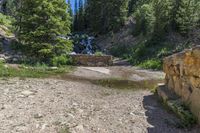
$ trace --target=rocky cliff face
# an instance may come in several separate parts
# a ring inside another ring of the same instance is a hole
[[[198,118],[200,123],[200,46],[196,47],[171,56],[164,59],[164,71],[166,74],[165,83],[169,90],[171,90],[181,97],[181,98],[190,108],[193,114]]]

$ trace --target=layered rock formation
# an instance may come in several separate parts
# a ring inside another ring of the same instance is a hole
[[[189,106],[193,114],[198,118],[198,119],[200,123],[200,45],[196,47],[171,56],[164,59],[164,71],[166,74],[165,83],[168,89],[177,94],[182,100],[185,104]]]

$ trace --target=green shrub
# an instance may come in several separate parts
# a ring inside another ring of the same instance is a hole
[[[1,12],[0,14],[0,25],[3,25],[7,27],[11,27],[11,25],[13,20],[14,19],[9,16],[3,15]]]
[[[140,67],[147,69],[160,70],[162,67],[162,62],[160,60],[156,59],[149,59],[151,60],[147,60],[139,64]]]
[[[65,55],[60,55],[62,56],[56,56],[51,59],[51,65],[56,66],[60,66],[72,64],[72,60],[69,56]]]
[[[124,58],[125,57],[129,54],[131,53],[131,46],[130,45],[118,44],[113,44],[111,48],[110,47],[109,51],[112,55],[116,57],[120,57]]]
[[[172,53],[171,49],[170,49],[166,47],[162,47],[164,48],[160,48],[162,49],[158,51],[157,54],[157,58],[162,58],[172,54]]]
[[[129,61],[134,65],[138,65],[141,61],[145,60],[148,56],[149,59],[149,54],[147,46],[147,42],[146,41],[142,41],[137,44],[131,49],[131,53],[129,57]]]
[[[104,54],[102,52],[98,51],[94,53],[96,54],[94,55],[99,56],[103,56]]]
[[[26,65],[22,65],[17,68],[13,67],[9,67],[11,66],[5,64],[5,62],[0,61],[0,77],[4,77],[2,78],[8,77],[12,77],[29,78],[43,78],[48,77],[52,75],[62,74],[68,72],[72,70],[72,67],[67,66],[65,67],[59,67],[56,69],[52,69],[46,65],[45,64],[37,63],[36,65],[32,66]]]

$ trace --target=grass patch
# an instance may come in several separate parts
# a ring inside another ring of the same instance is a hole
[[[157,59],[152,59],[148,60],[144,60],[146,61],[140,63],[138,66],[145,69],[161,70],[162,68],[162,61]]]
[[[64,74],[62,73],[70,72],[73,68],[70,66],[54,68],[49,67],[42,65],[44,66],[28,66],[22,65],[18,67],[12,67],[8,66],[5,64],[1,62],[0,63],[0,77],[12,77],[29,78],[43,78],[55,75]]]
[[[197,123],[197,119],[191,112],[187,106],[180,100],[168,100],[166,103],[169,108],[181,119],[181,122],[179,126],[183,128],[187,127],[191,127]]]
[[[188,106],[185,105],[180,99],[170,100],[164,101],[162,98],[161,101],[160,101],[164,108],[169,112],[173,112],[179,119],[174,121],[172,120],[168,121],[170,120],[165,121],[169,124],[171,124],[178,128],[186,128],[190,129],[191,128],[195,125],[197,124],[197,119],[191,112]]]

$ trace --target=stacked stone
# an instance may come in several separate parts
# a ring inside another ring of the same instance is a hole
[[[92,55],[88,55],[81,54],[77,55],[70,55],[72,58],[76,66],[77,65],[90,66],[94,67],[95,66],[103,67],[101,66],[111,66],[113,64],[113,60],[112,56],[106,55],[100,56]]]
[[[200,46],[196,46],[196,47],[171,56],[164,59],[164,63],[163,67],[164,71],[166,74],[165,83],[168,88],[174,92],[179,96],[180,96],[183,101],[189,106],[193,114],[197,116],[200,122]]]

